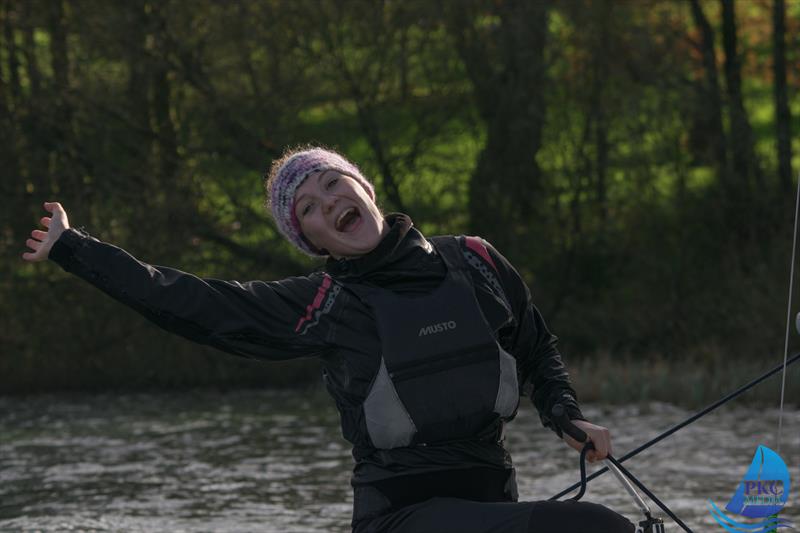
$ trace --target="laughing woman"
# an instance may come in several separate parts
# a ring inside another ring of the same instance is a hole
[[[562,435],[547,415],[555,403],[565,404],[569,417],[589,435],[595,447],[588,460],[600,460],[612,451],[609,431],[584,420],[556,345],[519,274],[507,260],[481,237],[424,237],[406,214],[381,214],[372,185],[352,162],[332,150],[312,146],[287,151],[270,169],[266,184],[269,208],[282,235],[308,255],[327,258],[324,268],[307,276],[244,283],[202,279],[179,270],[145,264],[124,251],[70,227],[65,210],[57,203],[43,204],[51,215],[40,220],[47,231],[33,230],[24,259],[31,261],[51,260],[134,309],[164,329],[233,354],[271,361],[316,355],[324,362],[324,381],[339,411],[343,436],[353,445],[354,532],[444,532],[628,533],[635,529],[627,519],[600,505],[580,502],[518,502],[514,469],[503,442],[504,426],[515,417],[520,396],[530,396],[545,426]],[[581,444],[563,435],[568,445],[580,450]]]

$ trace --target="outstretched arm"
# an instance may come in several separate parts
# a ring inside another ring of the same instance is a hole
[[[49,258],[66,270],[90,283],[122,303],[132,308],[160,327],[199,343],[210,345],[233,354],[263,359],[278,360],[323,354],[331,348],[328,343],[330,323],[323,321],[312,328],[298,326],[310,311],[309,305],[317,299],[323,285],[329,287],[331,280],[319,275],[290,278],[274,282],[253,281],[244,283],[203,278],[172,268],[147,264],[138,260],[120,248],[100,241],[79,230],[70,229],[66,212],[60,204],[48,202],[44,207],[53,215],[40,220],[47,231],[34,230],[26,244],[32,250],[22,255],[26,261],[40,261]]]

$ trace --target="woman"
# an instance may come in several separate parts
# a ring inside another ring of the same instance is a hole
[[[199,278],[174,269],[143,264],[120,249],[70,228],[65,210],[57,203],[43,204],[52,215],[41,220],[47,231],[33,230],[24,258],[29,261],[52,260],[168,330],[233,354],[273,360],[316,355],[324,361],[324,379],[340,413],[343,436],[353,444],[354,532],[384,532],[631,532],[635,528],[628,520],[598,504],[569,502],[518,502],[512,461],[503,446],[503,426],[516,415],[520,394],[531,396],[544,425],[561,434],[546,415],[557,401],[565,405],[570,418],[589,435],[597,450],[589,453],[589,461],[600,460],[612,451],[609,431],[584,420],[554,341],[517,271],[484,240],[476,237],[424,237],[405,214],[381,215],[372,185],[350,161],[334,151],[317,147],[305,147],[289,151],[272,164],[267,181],[268,205],[280,231],[292,243],[310,256],[328,256],[324,269],[304,277],[242,283]],[[563,435],[567,443],[578,451],[582,445]]]

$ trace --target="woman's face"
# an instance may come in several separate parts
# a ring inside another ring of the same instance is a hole
[[[294,209],[304,236],[317,248],[336,258],[360,256],[374,249],[389,229],[375,203],[364,188],[355,179],[334,170],[326,170],[310,174],[296,191]]]

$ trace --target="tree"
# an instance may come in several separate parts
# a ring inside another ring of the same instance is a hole
[[[724,69],[729,110],[731,147],[733,164],[733,174],[736,178],[735,188],[738,207],[747,208],[753,194],[761,194],[765,193],[762,171],[756,155],[752,130],[744,104],[741,76],[741,63],[738,51],[738,40],[734,0],[720,0],[722,7],[723,37],[723,46],[725,54]]]
[[[492,3],[473,1],[448,4],[447,24],[472,86],[475,104],[485,125],[486,140],[470,182],[468,210],[472,230],[485,234],[511,255],[527,247],[526,236],[520,234],[520,229],[535,227],[542,217],[544,175],[536,157],[543,143],[542,135],[546,112],[544,97],[548,84],[545,50],[547,43],[549,2],[512,0]]]
[[[691,11],[695,24],[700,32],[700,40],[696,45],[700,53],[704,76],[700,83],[699,100],[694,112],[696,119],[695,138],[701,141],[705,138],[709,139],[715,165],[717,180],[726,192],[731,187],[730,180],[731,171],[728,156],[727,138],[723,126],[723,104],[718,76],[715,45],[715,33],[698,0],[691,0]]]
[[[785,7],[784,0],[773,0],[773,56],[775,122],[777,145],[778,171],[780,188],[784,194],[789,193],[793,178],[791,164],[792,153],[791,146],[791,112],[788,104],[786,71],[785,16]]]

